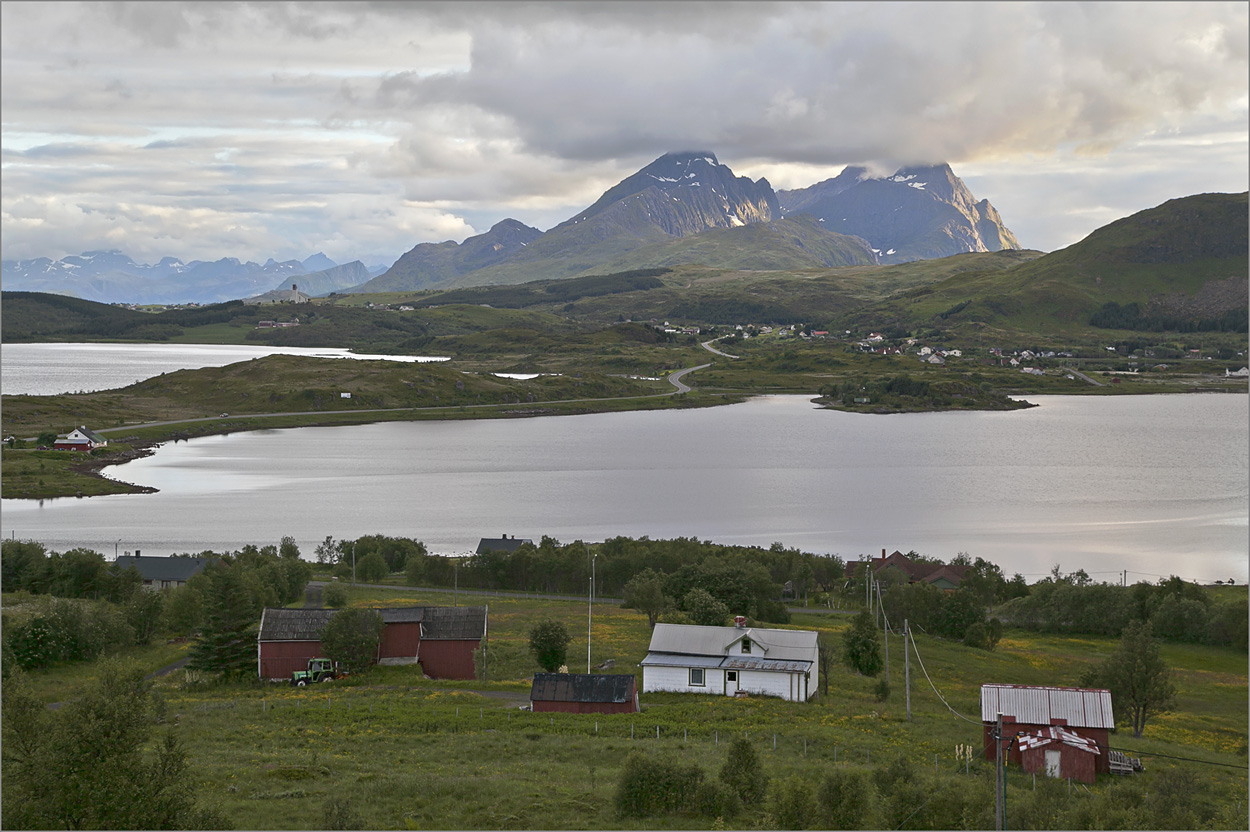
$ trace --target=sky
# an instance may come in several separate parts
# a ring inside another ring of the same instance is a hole
[[[461,241],[510,216],[544,231],[593,203],[601,193],[665,152],[706,149],[739,175],[767,178],[776,189],[806,187],[857,163],[888,172],[904,164],[949,163],[978,199],[989,198],[1024,247],[1050,251],[1072,244],[1102,225],[1176,197],[1248,189],[1248,4],[1244,3],[831,3],[718,2],[392,3],[86,3],[5,1],[0,6],[0,245],[4,259],[56,258],[95,249],[120,249],[137,260],[301,259],[319,250],[338,262],[388,263],[420,242]]]

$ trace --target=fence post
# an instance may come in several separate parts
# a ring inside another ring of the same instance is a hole
[[[836,765],[837,759],[837,753],[838,747],[835,743],[834,750],[834,762]]]
[[[656,730],[656,739],[659,740],[660,738],[660,727],[657,723]]]
[[[634,738],[634,723],[631,722],[631,740],[635,739]]]
[[[773,749],[775,752],[776,748],[776,741],[777,737],[775,732],[774,731],[773,738]]]
[[[687,727],[683,726],[683,742],[687,741],[688,737],[687,731]]]
[[[718,745],[718,728],[714,733],[715,740],[714,743],[717,747]]]
[[[803,755],[806,756],[807,752],[807,742],[806,738],[804,738],[803,743]]]

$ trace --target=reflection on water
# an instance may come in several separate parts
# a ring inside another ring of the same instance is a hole
[[[157,554],[229,549],[295,536],[307,556],[327,534],[339,538],[375,533],[416,537],[438,552],[473,551],[479,537],[550,535],[558,540],[690,536],[724,543],[790,546],[849,557],[898,549],[948,558],[962,551],[998,562],[1006,571],[1041,577],[1055,564],[1111,581],[1124,568],[1135,578],[1174,574],[1206,580],[1248,576],[1247,397],[1233,394],[1141,397],[1038,397],[1041,407],[1007,413],[959,413],[874,416],[815,410],[804,397],[769,397],[722,408],[489,421],[388,423],[361,426],[259,431],[165,445],[156,455],[113,469],[118,479],[158,487],[161,493],[32,503],[4,501],[3,531],[65,548],[116,541]]]

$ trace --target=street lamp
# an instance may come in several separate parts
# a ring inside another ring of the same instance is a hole
[[[121,539],[119,538],[115,543],[115,556],[114,560],[116,560],[118,556],[118,548]]]
[[[588,600],[588,632],[587,655],[587,674],[590,674],[591,668],[591,630],[593,610],[593,602],[595,579],[595,562],[598,552],[591,557],[592,570]],[[584,544],[589,555],[588,545]]]

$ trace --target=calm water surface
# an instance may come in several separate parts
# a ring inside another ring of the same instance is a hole
[[[279,354],[340,358],[381,359],[404,361],[441,361],[447,358],[355,354],[343,349],[248,346],[239,345],[46,343],[42,344],[5,344],[0,352],[0,389],[4,394],[53,395],[69,392],[90,392],[123,387],[166,372],[207,367],[217,367],[268,355]]]
[[[110,554],[114,544],[156,555],[270,543],[293,534],[307,557],[326,534],[341,538],[376,533],[417,537],[439,553],[471,552],[482,536],[601,540],[612,536],[693,537],[725,543],[791,546],[853,558],[862,553],[911,549],[946,558],[962,551],[996,561],[1007,571],[1040,577],[1058,563],[1065,572],[1083,568],[1097,579],[1114,580],[1126,568],[1131,580],[1173,574],[1204,580],[1248,577],[1248,396],[1210,394],[1106,397],[1037,397],[1040,407],[1008,413],[955,413],[873,416],[816,410],[804,396],[769,397],[721,408],[489,421],[399,423],[250,432],[167,444],[153,457],[108,470],[118,479],[158,487],[156,494],[3,503],[2,535],[40,540],[59,550],[82,544]]]

